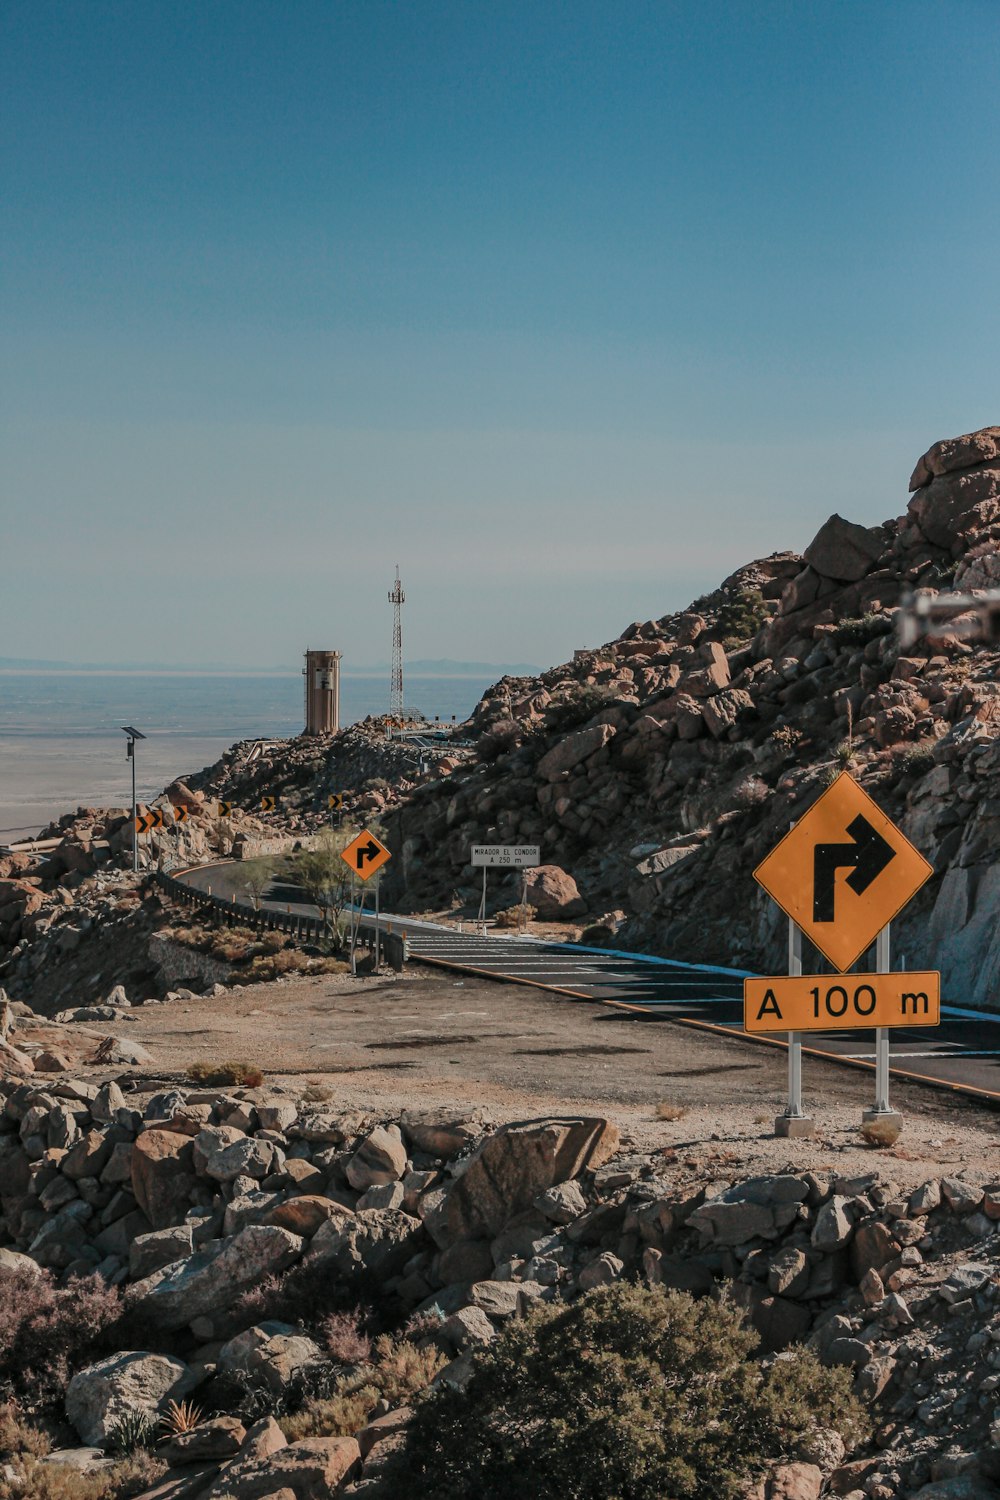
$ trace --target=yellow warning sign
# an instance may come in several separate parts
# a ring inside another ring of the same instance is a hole
[[[189,814],[187,807],[180,805],[175,805],[173,807],[174,823],[182,823],[188,820]]]
[[[757,881],[833,965],[843,972],[851,967],[933,873],[933,868],[848,772],[844,772],[834,781],[754,872]]]
[[[342,808],[344,803],[344,795],[340,793],[333,793],[328,796],[327,802],[329,810],[338,810]]]
[[[275,796],[271,795],[263,795],[260,800],[260,806],[262,811],[272,811],[276,808],[277,800]]]
[[[341,852],[341,856],[356,876],[365,882],[391,858],[390,851],[369,830],[363,830]]]
[[[224,801],[220,800],[218,803],[218,817],[223,818],[231,816],[233,805],[230,801]]]
[[[940,973],[933,971],[880,974],[847,974],[841,979],[832,975],[755,978],[744,979],[744,1030],[751,1033],[798,1032],[909,1026],[936,1026],[940,1024]]]

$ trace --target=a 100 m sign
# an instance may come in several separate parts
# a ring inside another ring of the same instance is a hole
[[[881,974],[853,974],[757,978],[744,980],[744,1027],[747,1032],[758,1033],[939,1025],[940,1019],[940,974],[934,971]]]

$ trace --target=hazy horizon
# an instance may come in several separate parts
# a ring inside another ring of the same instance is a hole
[[[0,12],[0,91],[5,139],[0,178],[6,212],[0,304],[4,650],[12,656],[104,660],[282,662],[323,641],[357,661],[391,655],[389,591],[398,561],[405,589],[404,647],[416,657],[553,662],[691,602],[741,564],[786,546],[802,550],[832,511],[869,525],[904,512],[911,466],[934,441],[997,421],[1000,312],[994,292],[1000,208],[989,189],[1000,108],[989,58],[1000,59],[1000,8],[986,0],[838,0],[838,4],[716,0],[510,0],[505,4],[220,0],[137,6],[132,0],[8,0]]]

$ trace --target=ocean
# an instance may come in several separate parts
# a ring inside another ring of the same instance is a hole
[[[0,670],[0,843],[34,834],[55,817],[81,806],[126,806],[131,800],[131,775],[120,725],[133,725],[148,737],[137,745],[137,792],[140,799],[157,794],[170,782],[212,764],[233,742],[251,737],[280,738],[300,734],[303,724],[303,684],[301,674],[238,675],[187,673],[16,671]],[[406,677],[406,704],[430,717],[465,719],[494,678]],[[340,691],[343,724],[387,711],[388,676],[343,676]]]

